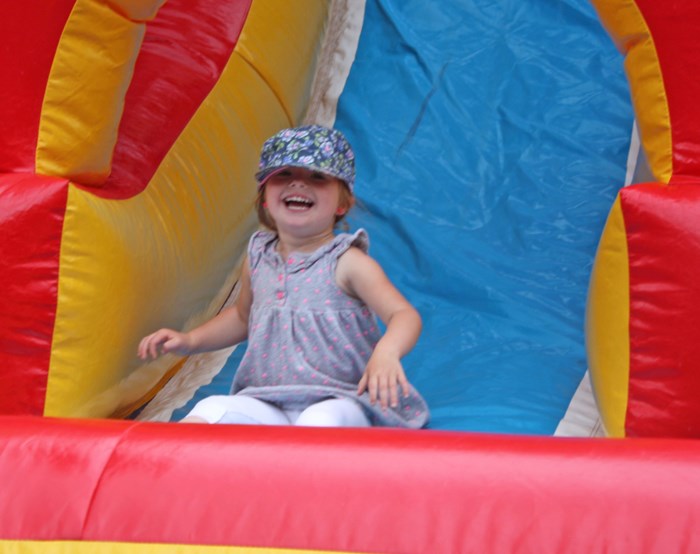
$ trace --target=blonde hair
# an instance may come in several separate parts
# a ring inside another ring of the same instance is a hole
[[[273,231],[277,231],[276,225],[273,219],[264,205],[265,187],[264,183],[259,190],[255,202],[255,206],[257,213],[259,222],[264,226]],[[339,200],[338,207],[344,209],[344,213],[340,215],[335,214],[335,219],[334,226],[341,222],[350,210],[355,204],[355,197],[346,184],[341,180],[339,180],[342,185],[339,192]],[[343,224],[347,227],[347,223]]]

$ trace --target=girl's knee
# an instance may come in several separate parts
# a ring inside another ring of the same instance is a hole
[[[227,410],[225,403],[226,396],[210,396],[198,402],[182,421],[185,423],[191,422],[206,423],[218,423],[224,416]]]
[[[311,406],[302,412],[296,420],[295,425],[299,426],[322,427],[338,427],[343,426],[342,418],[336,414],[332,413],[325,409],[319,409],[314,406]]]
[[[290,425],[289,419],[282,410],[268,403],[255,398],[241,395],[221,395],[208,397],[198,402],[185,419],[200,418],[209,423],[236,424]]]
[[[331,399],[314,404],[305,409],[296,420],[295,425],[300,426],[323,427],[365,427],[370,426],[369,420],[359,404],[349,399]]]

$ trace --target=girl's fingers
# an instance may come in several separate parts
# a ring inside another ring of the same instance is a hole
[[[390,388],[390,405],[393,409],[394,408],[398,406],[398,384],[396,381],[392,381]]]
[[[162,334],[160,331],[150,335],[144,339],[145,343],[145,350],[147,355],[153,359],[155,359],[159,356],[158,349],[160,345],[167,337],[161,338]]]
[[[149,348],[150,356],[154,359],[158,357],[158,350],[159,340],[157,340],[156,336],[152,336],[150,340],[149,341]]]
[[[140,342],[138,351],[139,357],[143,360],[147,359],[150,354],[149,339],[150,336],[146,337]]]
[[[365,372],[360,380],[358,384],[357,393],[359,395],[360,395],[366,390],[367,386],[367,373]]]
[[[390,390],[388,377],[385,376],[379,379],[379,396],[381,408],[385,410],[388,407],[390,394]]]
[[[370,404],[374,405],[377,399],[378,385],[376,376],[371,376],[368,381],[368,385],[370,401]]]
[[[173,349],[181,347],[181,341],[177,340],[179,335],[174,331],[167,329],[161,329],[143,338],[139,344],[138,349],[138,354],[141,359],[145,361],[148,357],[155,359],[161,354],[159,350],[162,346],[163,354]]]
[[[357,393],[361,394],[366,391],[368,392],[370,404],[374,405],[379,401],[381,408],[386,409],[387,407],[396,408],[399,404],[399,393],[406,399],[410,394],[410,385],[403,371],[400,369],[391,375],[377,374],[370,369],[363,374],[358,384]]]

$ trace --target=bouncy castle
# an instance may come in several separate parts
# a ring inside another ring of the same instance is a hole
[[[700,442],[700,330],[695,313],[700,297],[693,275],[700,253],[695,185],[700,182],[700,127],[695,124],[700,14],[696,1],[612,0],[449,0],[25,0],[0,7],[0,124],[0,552],[591,552],[692,552],[700,550]],[[348,222],[371,233],[371,252],[424,318],[424,332],[416,349],[404,359],[408,377],[424,395],[432,411],[428,428],[418,430],[174,425],[199,398],[227,392],[245,346],[180,359],[171,355],[145,364],[135,355],[139,339],[160,326],[190,330],[232,302],[248,238],[256,228],[254,172],[262,142],[280,128],[315,122],[342,129],[357,153],[357,205]]]

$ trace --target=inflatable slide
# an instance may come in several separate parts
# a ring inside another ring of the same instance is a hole
[[[543,1],[253,0],[30,0],[1,7],[0,146],[0,551],[7,552],[491,552],[530,551],[691,552],[700,549],[697,465],[700,461],[699,428],[694,269],[699,260],[695,192],[698,152],[694,80],[700,11],[691,0],[667,4],[647,0]],[[358,154],[358,206],[349,223],[369,229],[372,253],[424,316],[425,333],[405,362],[409,379],[424,393],[433,414],[427,430],[172,425],[201,396],[226,390],[245,345],[220,353],[142,364],[135,355],[138,339],[160,325],[188,329],[214,314],[233,298],[242,254],[255,224],[252,177],[262,141],[277,129],[303,122],[334,124],[348,136]],[[576,406],[583,400],[588,412],[577,423]]]

